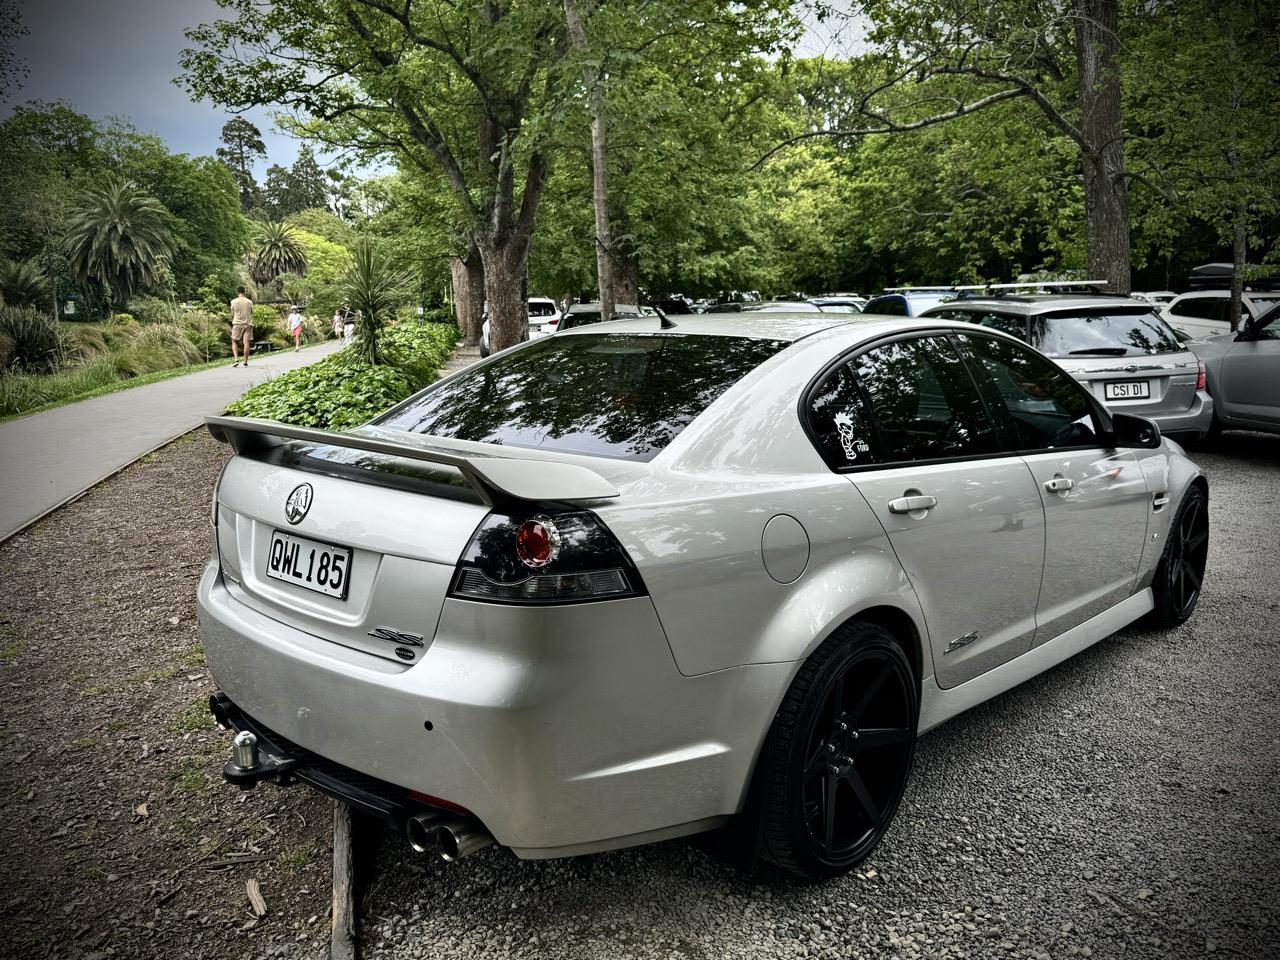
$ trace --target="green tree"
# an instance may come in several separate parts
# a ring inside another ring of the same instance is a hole
[[[99,283],[109,290],[115,303],[125,303],[136,288],[159,281],[167,267],[167,262],[174,252],[170,214],[157,200],[138,188],[116,178],[108,178],[101,185],[87,190],[68,221],[67,248],[73,268],[81,278]]]
[[[119,168],[127,178],[158,199],[172,213],[175,250],[171,263],[176,294],[183,299],[193,297],[205,277],[236,261],[246,250],[250,237],[250,222],[240,213],[240,202],[235,182],[225,165],[213,158],[170,153],[159,138],[138,133],[131,128],[117,128],[107,131],[116,141],[109,147],[116,157]]]
[[[296,231],[281,222],[268,222],[258,226],[250,256],[250,272],[257,283],[271,283],[285,273],[303,276],[307,273],[308,264],[305,253]]]
[[[806,128],[785,139],[783,145],[817,137],[858,138],[876,134],[901,134],[954,120],[1017,98],[1033,103],[1052,126],[1076,146],[1083,186],[1088,269],[1092,275],[1109,280],[1113,291],[1127,293],[1130,288],[1130,225],[1121,92],[1119,37],[1121,21],[1119,0],[1072,0],[1064,5],[1017,0],[862,0],[852,10],[871,22],[871,52],[856,61],[864,75],[847,124],[825,125],[820,114],[807,118]]]
[[[283,293],[291,302],[305,305],[308,312],[327,318],[339,305],[341,298],[341,287],[351,264],[351,254],[347,247],[318,234],[297,227],[291,218],[289,225],[307,263],[306,275],[286,274],[283,279]]]
[[[218,159],[222,161],[231,173],[239,192],[242,212],[247,214],[259,203],[259,189],[253,175],[255,161],[266,156],[266,150],[260,130],[251,122],[241,117],[234,117],[222,126],[220,137],[222,144],[215,152]]]
[[[1280,33],[1280,7],[1241,0],[1188,0],[1141,9],[1134,17],[1128,43],[1130,61],[1126,73],[1135,115],[1140,118],[1142,135],[1132,146],[1135,164],[1154,199],[1153,210],[1166,221],[1170,212],[1183,221],[1202,221],[1230,244],[1233,262],[1231,329],[1238,327],[1250,240],[1264,257],[1275,240],[1275,219],[1280,210],[1280,148],[1275,135],[1280,126],[1280,105],[1275,94],[1280,85],[1280,50],[1274,40]]]

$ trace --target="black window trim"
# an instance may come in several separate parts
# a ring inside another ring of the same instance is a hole
[[[990,453],[870,464],[833,464],[819,440],[808,413],[812,400],[829,375],[837,368],[854,360],[862,354],[892,342],[942,335],[950,339],[958,335],[977,336],[992,340],[1003,340],[1037,353],[1029,344],[994,329],[972,324],[973,331],[951,327],[924,328],[887,334],[848,349],[824,365],[801,393],[797,412],[805,435],[828,469],[837,474],[848,474],[986,460],[993,460],[1094,449],[1116,450],[1111,418],[1105,407],[1074,378],[1049,357],[1039,354],[1050,366],[1078,387],[1102,427],[1101,442],[1057,447],[1001,450]],[[880,425],[861,381],[857,378],[860,397],[868,422],[879,439]],[[985,406],[987,402],[985,394],[977,384],[972,366],[964,351],[953,345]],[[1004,421],[993,419],[999,434],[1005,437],[1007,430]]]

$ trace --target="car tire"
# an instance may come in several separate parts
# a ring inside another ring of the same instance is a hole
[[[918,682],[900,643],[883,626],[854,620],[838,629],[801,666],[778,709],[760,757],[753,786],[752,809],[757,820],[756,851],[761,858],[795,874],[814,879],[832,878],[853,868],[874,850],[893,820],[908,778],[914,754],[919,708]]]
[[[1209,543],[1208,497],[1201,486],[1193,485],[1187,491],[1171,525],[1163,553],[1152,583],[1154,607],[1144,620],[1144,624],[1152,629],[1169,630],[1185,622],[1195,611],[1202,587]]]

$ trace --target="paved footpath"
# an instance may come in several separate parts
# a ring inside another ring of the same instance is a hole
[[[0,424],[0,541],[152,450],[200,425],[205,416],[219,414],[247,389],[285,371],[308,365],[338,348],[336,341],[294,351],[255,356],[247,368],[226,366],[198,372],[81,401]]]

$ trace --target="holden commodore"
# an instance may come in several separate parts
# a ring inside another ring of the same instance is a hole
[[[897,317],[759,314],[621,320],[519,345],[435,383],[364,427],[342,434],[228,416],[209,419],[211,433],[234,448],[213,497],[214,553],[198,588],[205,655],[220,689],[210,704],[221,725],[237,731],[223,776],[235,784],[302,781],[387,820],[416,848],[454,859],[495,843],[525,858],[560,858],[736,825],[762,858],[807,877],[835,876],[868,856],[894,820],[920,734],[1140,619],[1171,629],[1195,611],[1208,553],[1207,481],[1152,421],[1112,412],[1052,362],[1016,338],[965,322]]]

